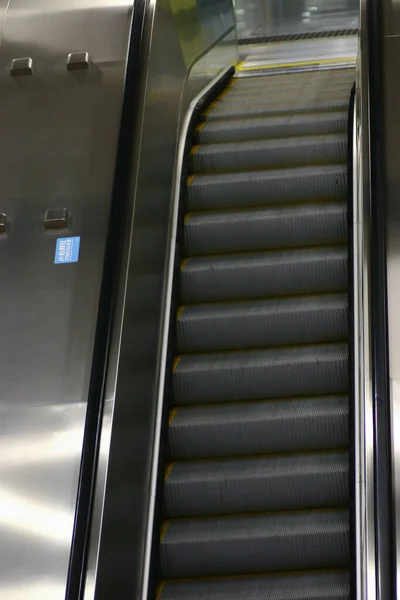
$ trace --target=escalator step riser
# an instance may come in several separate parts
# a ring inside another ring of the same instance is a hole
[[[297,166],[315,164],[342,163],[346,161],[347,153],[347,136],[342,134],[331,135],[256,141],[225,144],[215,144],[197,147],[193,149],[190,162],[190,172],[197,174],[233,172],[238,172],[251,170],[256,171],[262,169],[275,169],[281,167]]]
[[[289,456],[281,456],[270,458],[240,459],[217,461],[174,463],[169,467],[164,496],[166,518],[209,516],[318,508],[345,507],[349,500],[349,472],[348,453]]]
[[[186,216],[183,235],[185,257],[195,256],[294,248],[341,244],[347,242],[347,205],[343,202],[336,203],[308,204],[300,206],[288,206],[270,209],[258,209],[226,212],[192,213]]]
[[[160,552],[162,573],[165,578],[208,576],[277,572],[286,570],[339,569],[347,566],[349,558],[349,519],[347,510],[293,514],[272,514],[261,516],[206,519],[195,521],[170,521],[162,538]]]
[[[348,386],[348,350],[345,344],[311,346],[268,350],[242,351],[228,353],[189,355],[182,356],[173,373],[173,388],[174,398],[177,405],[187,405],[275,398],[287,398],[297,396],[328,395],[346,393]]]
[[[347,128],[347,113],[327,113],[308,115],[294,115],[278,117],[224,121],[206,123],[199,127],[195,137],[195,143],[203,144],[245,141],[258,139],[292,137],[297,136],[345,133]]]
[[[179,353],[186,353],[257,348],[343,341],[348,337],[348,311],[346,295],[328,295],[320,297],[305,297],[277,300],[196,305],[188,306],[181,309],[177,323],[177,345]]]
[[[292,102],[282,102],[271,106],[259,105],[246,106],[242,108],[234,106],[223,107],[219,104],[216,108],[214,108],[207,114],[202,115],[203,120],[211,121],[221,119],[248,118],[265,115],[277,115],[299,113],[311,113],[325,111],[329,112],[334,111],[345,112],[348,108],[348,96],[343,100],[317,100],[313,102],[293,100]]]
[[[335,572],[331,573],[316,573],[290,574],[283,576],[229,578],[218,580],[185,581],[179,582],[173,581],[164,583],[158,600],[187,600],[192,597],[198,600],[314,600],[350,600],[350,577],[348,572]]]
[[[248,402],[231,405],[184,407],[176,410],[171,420],[169,436],[169,454],[172,460],[182,460],[223,457],[342,449],[347,447],[349,440],[348,422],[349,406],[348,396],[329,397],[263,402]]]
[[[244,254],[198,258],[190,258],[181,266],[180,289],[180,299],[182,304],[230,300],[263,299],[279,296],[343,292],[347,287],[347,248],[337,247],[274,252],[242,255]]]

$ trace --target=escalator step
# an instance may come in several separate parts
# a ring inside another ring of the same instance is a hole
[[[313,203],[293,206],[289,205],[275,208],[229,211],[220,211],[190,213],[185,217],[184,236],[184,252],[187,257],[204,255],[267,250],[271,249],[305,247],[346,243],[347,237],[347,205],[344,201],[334,203]]]
[[[346,132],[347,126],[347,112],[335,112],[331,113],[289,115],[251,119],[216,121],[202,124],[197,129],[195,143],[202,144],[245,141],[258,139],[291,137],[309,135],[334,134]]]
[[[169,454],[172,460],[200,459],[218,457],[331,450],[346,448],[348,444],[348,426],[349,400],[347,396],[335,396],[315,398],[256,402],[188,407],[180,407],[171,413],[169,435]]]
[[[348,321],[347,298],[345,294],[337,295],[315,296],[281,299],[193,305],[182,307],[177,320],[177,345],[180,353],[195,352],[203,352],[292,345],[314,343],[323,343],[346,340],[348,333]]]
[[[293,92],[288,91],[270,90],[249,95],[244,94],[238,95],[230,94],[221,96],[219,101],[218,99],[215,104],[224,109],[234,106],[251,110],[254,105],[259,107],[263,106],[268,109],[279,104],[287,105],[293,103]],[[334,100],[348,101],[348,89],[332,89],[327,92],[323,89],[319,89],[305,88],[302,94],[302,101],[313,103],[321,101]]]
[[[227,208],[243,208],[304,201],[333,200],[345,198],[347,181],[347,165],[333,165],[312,167],[304,167],[242,173],[232,173],[220,175],[202,175],[192,178],[187,192],[187,207],[188,211],[215,210]]]
[[[252,103],[251,105],[247,104],[241,106],[231,105],[224,106],[220,103],[202,116],[204,120],[210,121],[222,119],[245,118],[249,118],[268,114],[273,115],[292,113],[310,113],[326,111],[329,112],[335,111],[342,112],[348,110],[348,101],[349,93],[345,97],[337,99],[323,98],[317,98],[313,101],[295,98],[269,105]]]
[[[162,584],[157,600],[187,600],[192,597],[198,600],[329,600],[350,600],[350,580],[349,573],[345,571],[337,572],[292,574],[268,576],[255,576],[218,579],[207,579],[195,581],[169,581]]]
[[[173,340],[175,356],[169,391],[168,436],[165,451],[162,518],[157,568],[161,577],[156,600],[350,600],[350,550],[349,503],[352,492],[349,416],[348,277],[347,153],[348,100],[354,77],[353,68],[234,79],[201,116],[190,155],[183,223],[177,241],[182,259],[178,281],[179,306]]]
[[[254,299],[278,296],[340,292],[347,289],[347,247],[338,247],[318,248],[258,253],[189,258],[182,264],[180,282],[180,298],[182,304],[218,301]]]
[[[190,169],[192,173],[224,173],[264,169],[315,164],[342,163],[346,161],[347,155],[347,134],[331,134],[319,136],[306,136],[302,137],[218,144],[212,144],[195,147],[192,151],[190,163]]]
[[[345,507],[349,499],[349,462],[347,453],[328,453],[290,456],[281,456],[199,462],[183,462],[173,463],[168,467],[164,498],[167,518],[207,516],[274,511],[297,510],[315,508]]]
[[[306,346],[265,350],[243,351],[224,353],[184,355],[177,360],[173,375],[173,386],[174,398],[177,405],[189,405],[219,402],[228,402],[272,398],[287,398],[295,396],[304,396],[338,394],[346,392],[348,385],[348,349],[346,344],[333,344],[335,345]]]
[[[272,84],[263,84],[261,79],[258,83],[254,82],[247,86],[241,85],[240,79],[237,84],[233,84],[228,89],[230,98],[243,97],[257,97],[260,95],[281,96],[279,97],[298,95],[299,93],[304,97],[309,97],[310,93],[321,97],[329,95],[333,92],[343,91],[347,94],[353,83],[340,79],[324,80],[305,82],[299,85],[289,84],[283,87]],[[222,99],[228,96],[226,93],[222,93],[220,97]]]
[[[334,165],[322,166],[318,166],[242,173],[194,176],[188,187],[187,200],[187,207],[189,211],[214,210],[230,208],[244,208],[302,201],[332,200],[345,198],[347,191],[347,165]]]
[[[312,71],[297,73],[279,73],[281,74],[272,73],[268,76],[261,75],[243,78],[244,77],[233,78],[230,84],[232,89],[237,89],[248,90],[251,94],[254,89],[262,87],[276,89],[284,89],[291,86],[300,95],[303,89],[311,85],[323,85],[327,83],[337,84],[342,83],[347,85],[350,90],[354,80],[354,68],[346,68],[344,69],[337,69],[325,71]]]
[[[349,518],[347,510],[318,511],[282,514],[272,513],[263,515],[171,521],[166,524],[161,541],[160,551],[161,567],[164,578],[207,576],[277,572],[285,570],[330,569],[344,568],[348,565],[349,555]]]

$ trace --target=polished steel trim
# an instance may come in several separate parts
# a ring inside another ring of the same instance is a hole
[[[356,556],[356,600],[376,600],[375,510],[374,487],[374,428],[372,376],[370,297],[370,177],[369,150],[370,142],[369,119],[369,99],[368,46],[364,38],[366,34],[365,17],[365,3],[362,3],[362,21],[357,68],[355,110],[355,125],[353,143],[353,195],[354,245],[353,257],[354,293],[354,336],[355,400],[356,482],[356,521],[355,526],[357,555]]]
[[[172,218],[170,222],[169,241],[167,260],[166,292],[162,323],[162,344],[159,370],[160,374],[157,393],[157,402],[155,422],[155,430],[151,474],[150,495],[148,507],[147,528],[143,567],[143,580],[140,600],[148,600],[150,567],[152,550],[155,506],[156,502],[157,488],[163,408],[165,395],[165,382],[167,363],[169,330],[170,326],[171,308],[174,275],[175,253],[180,197],[181,199],[181,174],[183,167],[185,155],[186,142],[190,127],[192,116],[198,105],[207,94],[225,78],[232,67],[227,67],[210,82],[191,102],[185,116],[181,130],[179,141],[176,165],[174,176],[172,208]]]

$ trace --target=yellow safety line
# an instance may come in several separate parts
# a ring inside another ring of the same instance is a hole
[[[196,154],[200,147],[199,145],[196,145],[192,147],[190,153],[192,156]]]
[[[235,68],[239,71],[248,71],[271,70],[285,68],[292,68],[302,66],[307,66],[329,64],[339,64],[344,63],[355,62],[355,58],[351,57],[336,59],[330,59],[318,60],[318,59],[307,61],[302,61],[291,63],[284,63],[269,65],[263,65],[253,66],[247,67],[243,65],[246,63],[241,63]]]
[[[188,186],[191,185],[196,176],[194,175],[190,175],[187,179],[187,184]]]
[[[185,309],[185,306],[180,306],[177,312],[177,318],[176,316],[177,321],[178,321],[182,314]]]

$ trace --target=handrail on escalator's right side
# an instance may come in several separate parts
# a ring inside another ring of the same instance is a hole
[[[374,424],[374,457],[375,543],[376,567],[376,600],[393,600],[396,596],[395,587],[394,517],[392,495],[392,476],[388,344],[387,282],[385,207],[385,154],[384,131],[383,76],[383,44],[382,3],[378,0],[367,0],[366,9],[369,63],[369,103],[370,159],[371,226],[370,237],[371,259],[370,278],[372,382]]]

